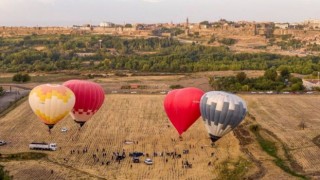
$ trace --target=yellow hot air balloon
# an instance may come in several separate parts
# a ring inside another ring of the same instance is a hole
[[[42,121],[49,127],[49,133],[51,128],[58,122],[63,119],[67,115],[68,115],[74,106],[75,102],[75,96],[73,92],[65,86],[54,84],[43,84],[33,88],[29,95],[29,103],[33,111],[39,118]]]

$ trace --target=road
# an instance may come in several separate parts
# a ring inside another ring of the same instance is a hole
[[[20,90],[20,91],[4,92],[6,93],[2,96],[0,96],[0,113],[4,110],[8,108],[11,104],[25,96],[31,91],[29,90]]]
[[[4,86],[2,87],[6,86],[9,87],[13,87],[25,90],[30,90],[32,89],[19,84],[0,84],[0,86]]]

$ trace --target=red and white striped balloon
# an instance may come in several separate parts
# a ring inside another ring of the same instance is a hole
[[[104,101],[105,95],[103,88],[98,84],[90,81],[80,80],[71,80],[64,83],[62,84],[72,90],[75,95],[76,99],[75,105],[73,109],[70,114],[74,120],[75,122],[79,123],[81,127],[99,110],[102,105]]]

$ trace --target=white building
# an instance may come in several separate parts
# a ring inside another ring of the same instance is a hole
[[[114,27],[115,24],[110,22],[101,22],[100,25],[100,27]]]
[[[275,23],[275,27],[277,28],[284,29],[288,29],[289,27],[289,23]]]

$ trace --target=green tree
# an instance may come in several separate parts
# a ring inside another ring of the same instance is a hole
[[[12,79],[12,81],[17,82],[27,82],[31,80],[31,76],[30,78],[29,74],[23,73],[18,73],[14,75]]]
[[[286,66],[285,68],[283,68],[280,72],[282,78],[289,78],[290,74],[289,70]]]
[[[269,69],[265,71],[264,76],[266,78],[270,80],[275,81],[277,77],[277,73],[275,69],[273,68],[271,69]]]
[[[238,82],[242,83],[243,81],[247,79],[247,76],[245,72],[241,72],[237,73],[236,77],[238,81]]]
[[[291,86],[291,91],[300,91],[304,89],[304,85],[303,87],[302,83],[298,82],[300,83],[296,83]]]
[[[203,21],[199,23],[202,25],[209,25],[209,21]]]
[[[249,85],[243,85],[241,89],[243,91],[249,91],[250,89]]]
[[[125,24],[125,28],[132,28],[133,27],[132,24]]]

